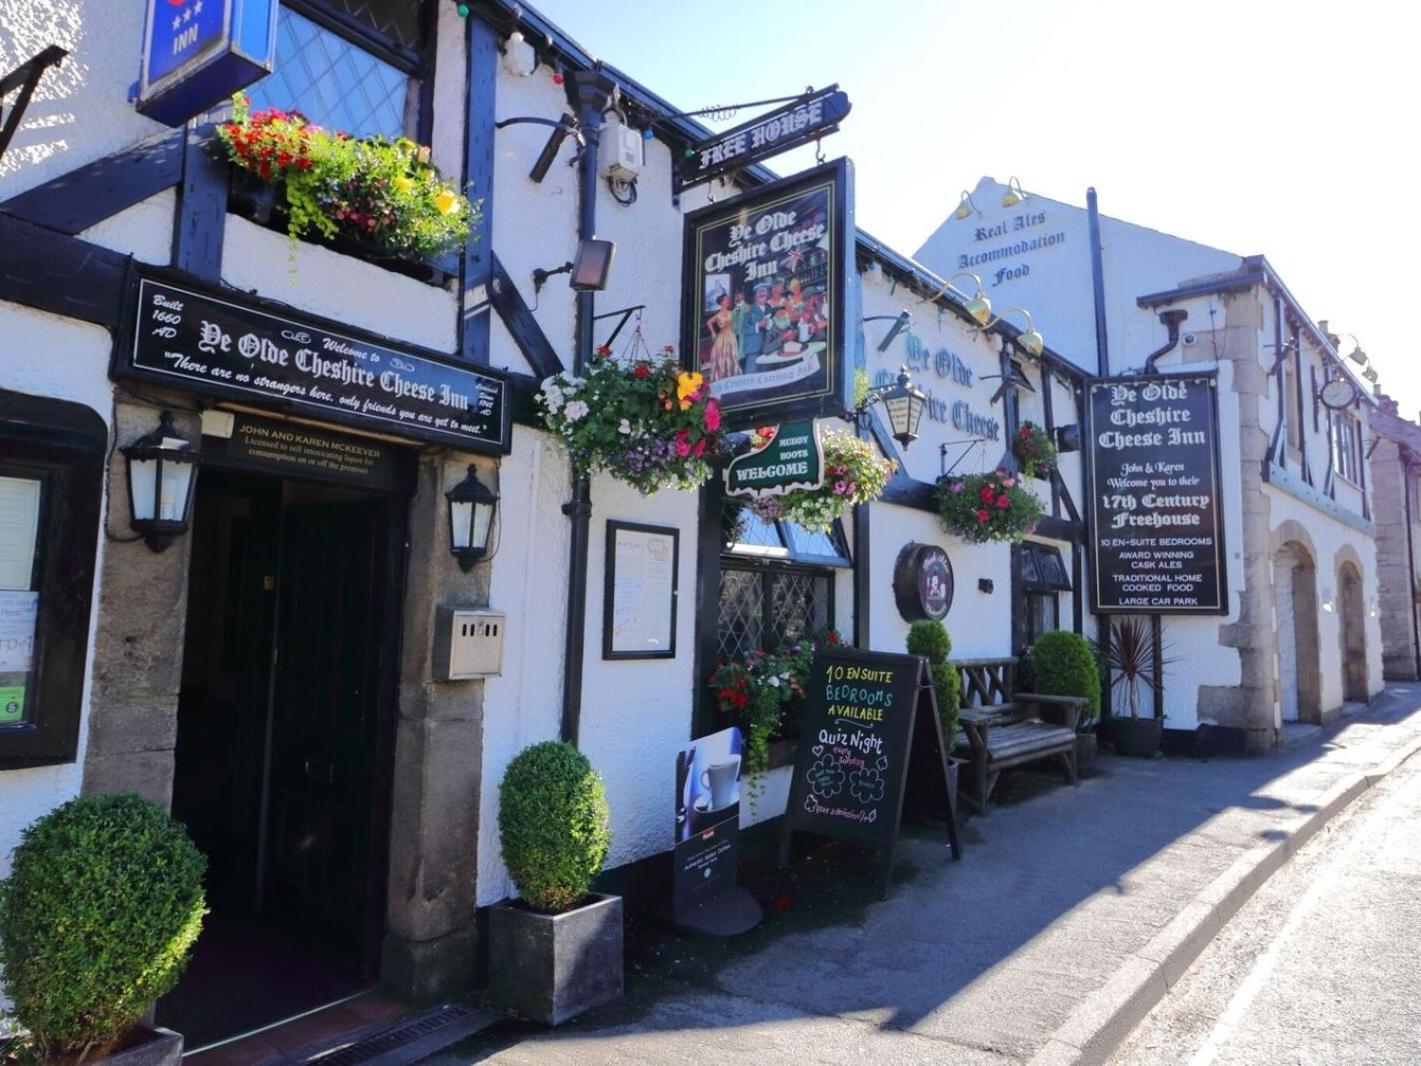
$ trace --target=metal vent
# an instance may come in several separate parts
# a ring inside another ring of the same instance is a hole
[[[357,1039],[352,1043],[325,1044],[310,1048],[282,1060],[282,1065],[311,1064],[315,1066],[401,1066],[418,1061],[482,1029],[494,1020],[493,1015],[466,1004],[452,1004],[400,1020]]]

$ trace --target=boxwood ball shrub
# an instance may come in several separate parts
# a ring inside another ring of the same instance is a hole
[[[508,766],[500,787],[499,826],[503,860],[524,901],[534,910],[557,914],[577,906],[602,868],[610,843],[609,817],[601,777],[575,747],[564,742],[548,741],[526,748]]]
[[[1045,695],[1063,695],[1084,697],[1089,701],[1082,713],[1082,724],[1093,720],[1099,715],[1101,693],[1098,663],[1086,638],[1074,632],[1059,630],[1045,633],[1033,644],[1030,653],[1031,691]]]
[[[178,823],[156,804],[131,794],[85,796],[64,804],[24,829],[9,878],[0,883],[0,963],[3,967],[3,987],[16,1022],[29,1031],[35,1052],[46,1062],[99,1059],[178,981],[206,910],[202,883],[207,861]]]
[[[931,665],[933,686],[946,747],[950,754],[954,744],[959,721],[961,680],[957,668],[946,661],[952,646],[948,632],[940,621],[924,619],[914,622],[910,627],[907,640],[908,653],[926,657]]]

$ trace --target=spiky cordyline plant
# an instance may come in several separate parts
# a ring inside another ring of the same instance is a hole
[[[1161,681],[1163,668],[1177,661],[1162,653],[1157,661],[1150,628],[1143,618],[1136,616],[1127,616],[1113,621],[1109,625],[1105,656],[1110,675],[1110,692],[1122,691],[1132,719],[1137,718],[1141,683],[1153,690]]]

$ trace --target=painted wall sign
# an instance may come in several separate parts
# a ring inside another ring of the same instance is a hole
[[[824,456],[816,424],[811,419],[755,429],[750,434],[752,451],[731,460],[724,472],[726,494],[732,496],[775,496],[797,489],[815,489],[823,483]]]
[[[273,71],[278,0],[148,0],[137,108],[141,113],[172,126],[180,125]]]
[[[787,861],[792,832],[797,829],[878,846],[881,850],[880,886],[885,897],[905,799],[947,821],[953,855],[960,855],[948,788],[945,750],[933,690],[926,673],[926,660],[916,656],[834,647],[816,654],[806,691],[806,703],[791,784],[780,853],[781,864]]]
[[[991,441],[1001,440],[1001,423],[999,419],[979,413],[968,400],[947,398],[937,393],[927,376],[931,373],[944,382],[970,389],[976,384],[974,369],[960,356],[944,346],[932,351],[914,332],[906,335],[903,364],[914,374],[914,380],[925,390],[926,400],[924,414],[931,421],[951,426],[961,433]],[[897,378],[897,366],[880,368],[874,373],[873,383],[875,387],[891,386]]]
[[[476,452],[506,454],[510,449],[510,414],[505,377],[498,371],[455,364],[340,327],[237,299],[143,277],[136,283],[131,339],[115,348],[114,375],[146,379],[216,395],[314,413],[325,419]]]
[[[893,585],[896,605],[901,616],[910,622],[922,619],[940,620],[946,616],[952,604],[955,589],[953,571],[946,552],[938,546],[911,542],[900,551],[895,566]]]
[[[1021,258],[1045,249],[1063,245],[1067,238],[1066,230],[1054,227],[1045,210],[1029,207],[1023,211],[995,222],[989,222],[977,225],[973,233],[974,247],[972,251],[959,253],[957,257],[957,269],[977,273],[988,287],[996,287],[1002,283],[1030,276],[1030,264]],[[1017,260],[999,266],[1006,260]]]
[[[850,113],[851,105],[846,94],[833,85],[824,89],[810,93],[773,111],[706,139],[691,147],[674,171],[673,192],[679,192],[837,131],[839,123]]]
[[[1091,380],[1086,408],[1087,456],[1087,491],[1091,497],[1094,567],[1091,607],[1099,613],[1202,614],[1228,612],[1222,511],[1216,381],[1214,375],[1182,374]]]
[[[397,446],[373,438],[350,436],[299,424],[260,419],[238,414],[231,438],[204,436],[202,450],[205,463],[283,476],[312,478],[353,484],[374,490],[393,490],[396,486],[398,467]]]
[[[682,351],[688,366],[702,373],[731,422],[744,426],[788,417],[844,413],[850,393],[845,324],[851,266],[848,237],[852,232],[852,170],[847,160],[839,160],[727,202],[715,204],[686,216],[684,245]]]

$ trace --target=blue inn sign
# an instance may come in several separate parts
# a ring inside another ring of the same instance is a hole
[[[169,126],[178,126],[270,73],[273,69],[278,0],[148,0],[142,64],[136,107],[142,113]]]

